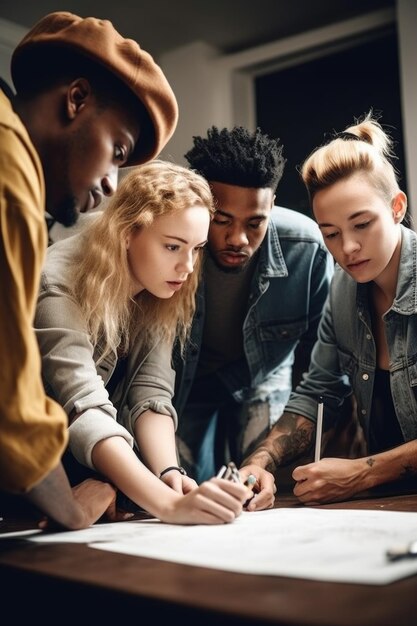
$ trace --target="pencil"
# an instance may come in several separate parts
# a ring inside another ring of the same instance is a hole
[[[322,427],[323,425],[323,398],[324,397],[320,396],[318,401],[317,414],[316,438],[315,445],[315,451],[314,462],[318,462],[320,460],[321,452]]]

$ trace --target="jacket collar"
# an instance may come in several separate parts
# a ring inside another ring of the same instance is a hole
[[[415,232],[401,224],[401,251],[397,283],[396,295],[390,310],[403,315],[409,315],[417,313],[417,236]],[[366,308],[368,296],[369,282],[362,284],[357,284],[357,302],[360,307]]]
[[[417,313],[417,236],[415,232],[401,224],[402,243],[401,241],[401,252],[398,276],[396,296],[392,306],[392,310],[405,315]]]
[[[271,216],[270,219],[265,237],[260,247],[259,266],[259,274],[269,278],[274,277],[284,277],[288,276],[288,270],[285,262],[284,257],[279,239],[278,229]]]

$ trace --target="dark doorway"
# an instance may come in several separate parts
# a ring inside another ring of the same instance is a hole
[[[334,131],[340,131],[371,109],[381,116],[379,121],[394,139],[394,149],[398,159],[394,162],[399,174],[400,186],[406,193],[405,164],[403,144],[397,40],[395,28],[376,37],[320,58],[256,78],[257,125],[270,136],[280,138],[284,146],[284,154],[287,160],[283,177],[277,192],[277,204],[311,215],[307,194],[296,169],[314,148],[326,141]]]

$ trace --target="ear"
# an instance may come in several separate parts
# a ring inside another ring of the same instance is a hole
[[[78,78],[71,82],[71,84],[67,87],[66,100],[66,107],[68,118],[71,120],[75,119],[80,112],[84,110],[89,101],[91,101],[93,93],[89,81],[83,78]]]
[[[271,209],[273,208],[275,204],[276,194],[273,194],[271,205]]]
[[[392,201],[392,207],[394,222],[397,223],[401,223],[404,218],[407,208],[407,197],[404,192],[400,191],[394,197]]]

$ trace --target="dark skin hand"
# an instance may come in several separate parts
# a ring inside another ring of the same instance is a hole
[[[95,522],[106,513],[115,521],[118,516],[116,509],[116,490],[108,483],[93,479],[87,479],[72,489],[61,463],[25,495],[26,499],[37,507],[48,518],[40,523],[41,528],[49,528],[53,526],[61,529],[74,530],[86,528]]]
[[[272,507],[275,500],[276,489],[274,478],[278,468],[287,464],[306,453],[313,445],[315,429],[313,422],[301,416],[292,413],[284,412],[279,420],[262,443],[258,447],[242,464],[240,471],[243,481],[250,474],[254,474],[257,480],[254,490],[257,494],[246,508],[253,511]]]

